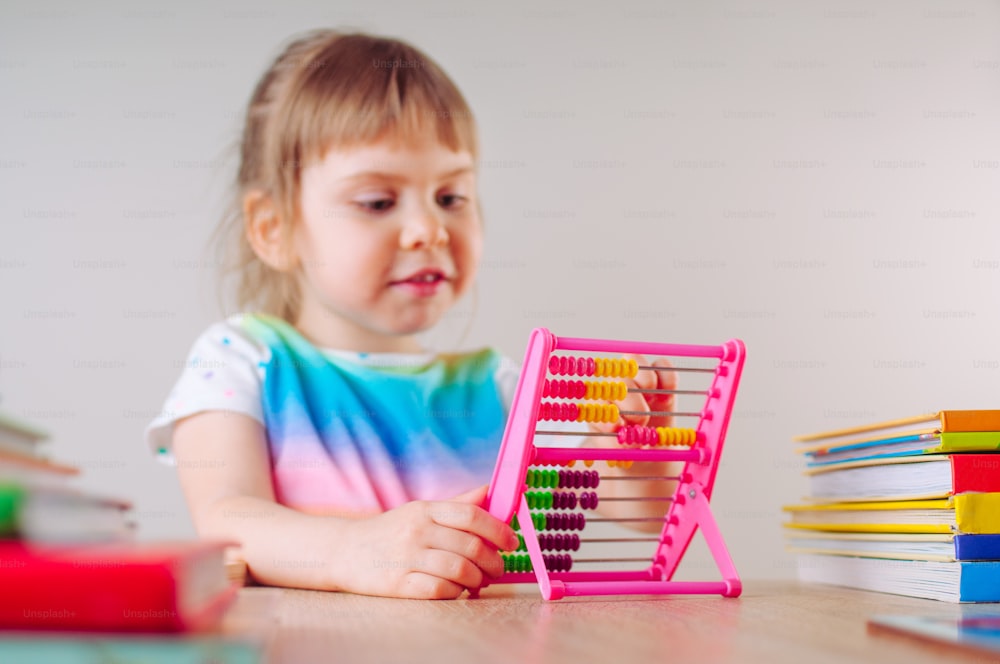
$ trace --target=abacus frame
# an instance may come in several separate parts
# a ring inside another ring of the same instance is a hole
[[[508,523],[516,513],[534,572],[505,572],[497,583],[537,582],[546,601],[571,596],[654,594],[716,594],[734,598],[742,593],[741,581],[709,504],[746,353],[744,343],[736,338],[717,346],[656,343],[558,337],[545,328],[536,328],[530,335],[522,370],[486,500],[486,507],[492,515]],[[549,359],[556,350],[584,352],[710,358],[719,360],[696,426],[696,440],[689,449],[603,448],[564,448],[535,446],[534,438]],[[525,495],[528,466],[552,464],[561,465],[573,460],[634,461],[677,461],[684,462],[649,568],[641,570],[548,572]],[[675,581],[671,580],[694,535],[700,529],[722,578],[718,581]]]

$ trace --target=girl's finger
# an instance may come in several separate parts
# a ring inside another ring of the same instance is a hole
[[[400,591],[395,596],[403,598],[432,599],[453,599],[459,597],[466,588],[451,581],[422,572],[410,572],[402,579]]]
[[[646,398],[651,411],[666,412],[676,411],[676,399],[674,394],[649,394]],[[650,373],[654,375],[656,382],[654,389],[663,390],[677,390],[677,371],[656,371]],[[669,427],[674,426],[674,418],[670,416],[650,416],[649,426],[660,427]],[[669,367],[673,365],[666,359],[661,358],[653,361],[652,366],[663,367]]]
[[[492,578],[497,578],[503,573],[503,560],[496,548],[479,537],[463,531],[446,528],[437,528],[429,536],[427,542],[428,548],[444,551],[458,555],[468,560],[486,575]]]
[[[426,549],[420,553],[420,560],[415,561],[415,570],[447,581],[467,589],[480,589],[483,584],[483,571],[471,561],[463,556],[453,552],[439,549]]]
[[[503,550],[509,550],[509,546],[518,538],[511,527],[477,506],[462,502],[440,501],[429,504],[427,514],[433,522],[448,529],[464,532],[492,543],[497,548]]]
[[[624,399],[617,404],[620,411],[644,413],[651,411],[646,395],[640,392],[632,391],[636,389],[645,390],[655,388],[657,379],[655,373],[649,370],[639,370],[633,379],[623,379],[630,391],[629,391]],[[621,418],[624,424],[646,425],[649,421],[649,415],[622,415]],[[647,365],[647,361],[643,355],[626,355],[626,359],[634,359],[640,366]]]
[[[481,507],[486,497],[488,491],[489,485],[482,485],[449,499],[449,501],[460,502],[466,503]]]

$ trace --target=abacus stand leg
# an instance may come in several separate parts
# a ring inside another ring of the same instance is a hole
[[[668,580],[672,577],[696,530],[700,528],[722,578],[723,590],[719,593],[726,597],[738,597],[742,591],[742,583],[710,507],[709,502],[700,483],[693,483],[684,488],[684,503],[676,505],[678,511],[668,518],[676,518],[677,522],[668,532],[669,541],[660,550],[658,558],[663,567],[663,579]]]

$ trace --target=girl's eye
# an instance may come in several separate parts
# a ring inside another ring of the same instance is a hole
[[[385,212],[392,208],[395,202],[392,198],[382,198],[380,199],[373,199],[357,201],[357,205],[368,211],[375,212]]]
[[[462,207],[467,202],[467,198],[459,195],[450,193],[439,195],[438,200],[439,205],[447,209],[457,209]]]

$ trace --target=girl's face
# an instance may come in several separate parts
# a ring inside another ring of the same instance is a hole
[[[403,145],[389,140],[352,148],[330,150],[322,160],[304,168],[301,174],[300,217],[293,230],[293,248],[300,264],[301,312],[295,326],[320,346],[371,352],[412,352],[419,349],[414,334],[432,327],[471,286],[481,254],[482,236],[473,157],[467,152],[454,152],[436,142]]]

